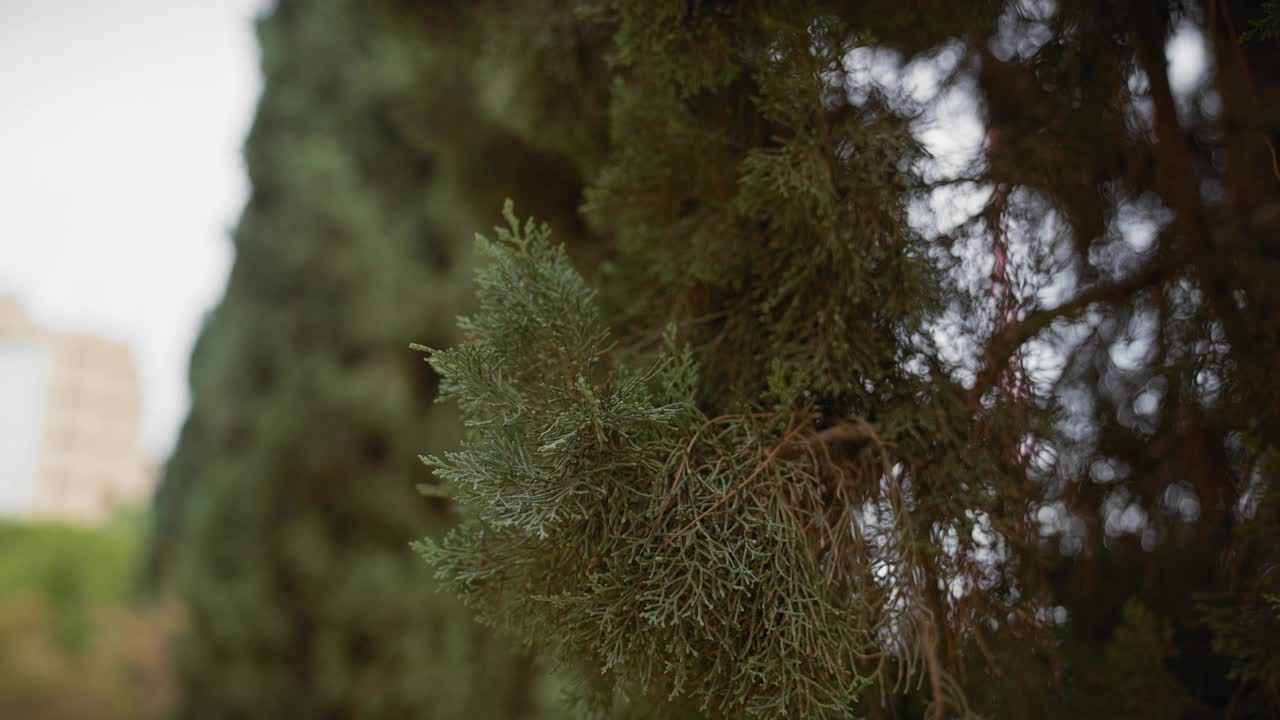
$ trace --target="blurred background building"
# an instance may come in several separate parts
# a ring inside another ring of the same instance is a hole
[[[138,375],[130,349],[125,343],[88,334],[60,332],[32,321],[14,295],[0,295],[0,428],[0,514],[93,523],[106,520],[117,507],[144,505],[154,486],[156,472],[141,446],[142,399]]]

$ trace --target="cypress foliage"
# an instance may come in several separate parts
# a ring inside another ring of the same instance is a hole
[[[505,192],[518,192],[566,225],[580,193],[573,166],[527,144],[489,118],[479,101],[487,91],[471,74],[454,72],[459,60],[445,39],[466,20],[456,7],[385,2],[282,2],[259,25],[265,87],[246,151],[253,192],[234,235],[236,258],[225,297],[205,324],[191,364],[193,408],[160,489],[150,562],[153,580],[176,589],[187,606],[188,626],[180,648],[181,718],[504,718],[538,716],[549,691],[530,661],[474,624],[458,602],[433,592],[429,573],[407,549],[412,538],[440,531],[452,521],[443,503],[416,503],[417,450],[447,447],[458,438],[452,411],[422,412],[435,393],[436,378],[420,370],[406,337],[447,344],[455,334],[454,316],[470,303],[471,248],[450,239],[476,219],[471,207],[493,208]]]
[[[601,714],[634,712],[642,698],[674,717],[1265,717],[1279,710],[1277,654],[1277,385],[1280,173],[1273,164],[1280,50],[1262,31],[1242,45],[1237,32],[1275,15],[1256,2],[968,3],[944,10],[915,3],[625,3],[578,6],[570,36],[595,38],[611,78],[601,112],[520,129],[568,151],[588,180],[582,215],[606,246],[577,270],[545,226],[507,212],[478,275],[479,308],[463,322],[464,342],[428,357],[469,426],[463,448],[429,458],[466,517],[444,540],[418,544],[443,581],[488,620],[576,668],[585,703]],[[850,59],[874,49],[885,54],[878,77],[902,76],[908,61],[932,66],[941,87],[975,99],[988,133],[979,153],[959,169],[929,159],[920,146],[921,119],[944,101],[857,77]],[[1170,87],[1168,42],[1177,32],[1204,37],[1209,71],[1187,90]],[[532,67],[521,75],[530,99],[563,78]],[[509,8],[493,34],[537,18]],[[607,149],[573,140],[597,137],[597,116],[608,129]]]
[[[936,656],[944,607],[934,584],[947,560],[933,539],[946,528],[972,525],[974,512],[990,504],[993,478],[1014,484],[995,437],[979,443],[964,390],[945,373],[926,327],[947,300],[926,240],[906,223],[905,194],[919,182],[912,163],[921,154],[906,122],[880,98],[854,105],[828,77],[866,37],[835,17],[814,17],[802,6],[685,15],[678,9],[632,3],[617,13],[615,62],[626,69],[614,86],[609,109],[615,151],[590,188],[585,212],[594,226],[615,236],[618,272],[602,271],[613,292],[599,302],[620,309],[627,332],[613,341],[593,292],[549,245],[545,229],[514,220],[488,248],[495,262],[480,274],[481,310],[462,324],[469,342],[431,358],[474,429],[464,450],[434,460],[474,517],[441,545],[421,545],[445,577],[490,620],[612,672],[592,700],[603,709],[615,687],[632,696],[656,691],[681,701],[671,711],[758,717],[848,715],[862,694],[910,681],[926,663],[938,688],[948,681]],[[664,332],[675,344],[655,355],[650,349]],[[989,422],[1004,423],[1008,410],[994,404]]]

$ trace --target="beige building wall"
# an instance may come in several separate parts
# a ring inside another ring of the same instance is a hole
[[[0,339],[37,347],[45,365],[40,371],[42,407],[32,421],[35,446],[30,478],[0,478],[0,483],[30,483],[20,495],[28,499],[16,513],[34,517],[96,522],[106,519],[119,506],[145,504],[154,486],[155,474],[141,447],[141,387],[130,349],[123,343],[89,335],[57,332],[32,323],[13,299],[0,296]],[[0,387],[14,379],[0,378]]]

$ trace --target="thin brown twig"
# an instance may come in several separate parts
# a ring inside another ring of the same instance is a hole
[[[1135,293],[1162,282],[1175,272],[1186,266],[1190,253],[1179,253],[1162,262],[1154,263],[1142,271],[1110,284],[1100,285],[1081,291],[1073,298],[1055,307],[1034,312],[1016,324],[1005,334],[994,337],[987,350],[987,362],[977,375],[975,383],[968,393],[969,406],[975,406],[1000,377],[1014,352],[1058,319],[1073,316],[1095,303],[1112,303],[1124,301]]]
[[[937,626],[931,625],[927,628],[925,641],[926,647],[926,663],[930,681],[933,704],[933,715],[935,720],[944,720],[945,702],[941,674],[941,665],[938,653]]]
[[[970,628],[978,648],[991,669],[997,678],[1003,677],[1003,674],[995,659],[994,655],[985,640],[980,629],[975,625],[971,625]]]
[[[804,422],[790,427],[782,439],[771,451],[762,463],[745,479],[737,486],[667,539],[659,549],[659,553],[689,530],[698,524],[706,517],[722,506],[764,472],[790,443],[805,427]]]
[[[880,447],[892,444],[880,440],[873,427],[865,420],[859,417],[832,418],[832,425],[806,438],[803,447],[810,447],[816,445],[833,445],[842,443],[863,442],[869,441]],[[798,456],[802,452],[801,448],[792,447],[785,450],[784,457],[790,458]]]
[[[679,485],[687,471],[693,448],[704,430],[714,424],[736,419],[775,417],[779,413],[773,412],[764,412],[762,413],[745,413],[721,415],[706,421],[694,434],[685,449],[684,456],[675,474],[672,485],[649,533],[649,538],[655,534],[662,520],[674,499]]]

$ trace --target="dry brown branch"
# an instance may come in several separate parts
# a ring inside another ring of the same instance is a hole
[[[930,681],[934,720],[944,720],[945,701],[942,683],[940,660],[938,654],[938,641],[936,625],[927,625],[924,639],[926,647],[926,663]]]

